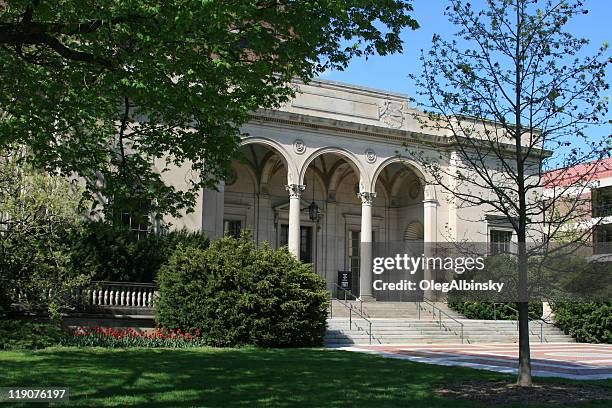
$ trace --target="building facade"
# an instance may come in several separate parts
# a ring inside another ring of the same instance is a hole
[[[588,236],[592,242],[592,253],[603,260],[610,261],[612,253],[612,157],[594,162],[581,164],[573,167],[553,170],[546,173],[543,180],[544,194],[545,199],[553,197],[560,197],[558,211],[565,214],[570,211],[575,215],[571,217],[567,227],[571,229],[577,229]],[[562,199],[568,197],[567,203]]]
[[[373,298],[371,256],[367,251],[367,243],[412,241],[429,242],[469,240],[479,242],[498,239],[510,240],[512,228],[501,223],[484,208],[461,208],[436,185],[431,177],[409,152],[415,151],[446,166],[452,166],[456,156],[447,134],[425,133],[415,117],[420,112],[411,108],[405,95],[329,81],[316,80],[308,84],[297,84],[299,91],[294,99],[277,110],[264,110],[254,113],[250,122],[244,126],[241,144],[242,158],[233,162],[233,176],[213,190],[204,190],[194,212],[177,219],[165,219],[174,227],[201,230],[213,238],[226,234],[234,235],[247,228],[258,243],[268,242],[273,248],[287,245],[290,251],[303,260],[312,263],[317,273],[324,277],[331,288],[339,282],[339,272],[350,272],[351,290],[365,299]],[[178,168],[167,175],[170,182],[179,185],[193,176]]]

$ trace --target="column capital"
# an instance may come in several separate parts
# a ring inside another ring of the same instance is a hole
[[[306,187],[305,185],[295,184],[290,184],[285,186],[285,189],[290,192],[289,193],[290,198],[300,198],[302,191],[304,191]]]
[[[372,205],[373,201],[376,196],[376,192],[360,192],[356,195],[362,200],[362,205]]]
[[[433,203],[437,204],[438,202],[437,197],[436,188],[434,184],[426,184],[424,187],[424,198],[423,202],[426,203]]]

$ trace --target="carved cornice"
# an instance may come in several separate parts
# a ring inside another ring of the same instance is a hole
[[[335,119],[331,119],[275,110],[262,110],[250,114],[252,124],[257,122],[310,129],[327,133],[332,132],[348,135],[357,135],[367,139],[385,140],[408,145],[427,146],[439,150],[451,151],[457,149],[458,143],[454,137],[435,135],[414,131],[384,127]],[[531,149],[531,154],[534,158],[551,156],[553,152],[549,150]],[[515,154],[515,147],[507,143],[500,143],[509,154]],[[484,140],[480,143],[482,148],[487,148],[488,142]],[[477,144],[477,141],[472,140],[471,144]],[[523,148],[524,153],[528,152],[527,148]]]
[[[359,135],[367,138],[388,140],[403,143],[422,143],[425,141],[441,146],[445,146],[449,145],[447,137],[430,135],[403,130],[339,120],[314,117],[297,113],[267,110],[263,110],[250,115],[253,122],[260,122],[311,129],[315,131],[335,132],[350,135]]]

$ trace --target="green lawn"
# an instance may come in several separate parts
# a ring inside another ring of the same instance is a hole
[[[267,350],[251,348],[237,349],[194,349],[172,350],[146,349],[115,350],[101,349],[52,348],[35,352],[0,352],[0,386],[67,386],[71,388],[70,406],[184,407],[189,406],[224,407],[234,406],[315,407],[475,407],[474,403],[445,400],[432,395],[432,385],[465,379],[486,379],[513,378],[489,372],[456,367],[443,367],[390,359],[350,352],[310,349]],[[612,381],[601,381],[596,383],[611,388]],[[603,403],[580,406],[607,406]],[[0,408],[9,405],[0,403]]]

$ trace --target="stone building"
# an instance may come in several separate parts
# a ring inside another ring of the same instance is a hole
[[[409,158],[406,149],[417,148],[426,156],[442,160],[445,166],[452,166],[455,153],[446,135],[424,132],[414,116],[417,111],[411,108],[405,95],[336,82],[317,80],[307,84],[297,84],[299,92],[293,100],[277,110],[262,110],[253,114],[252,119],[243,129],[245,135],[240,143],[244,159],[234,162],[232,178],[219,186],[218,191],[204,190],[195,211],[178,219],[167,219],[173,226],[205,231],[210,237],[239,233],[240,229],[250,229],[256,242],[268,241],[273,248],[288,245],[290,251],[312,264],[317,272],[332,286],[338,283],[338,271],[351,271],[351,289],[365,299],[373,296],[371,286],[372,272],[370,255],[361,250],[361,243],[413,241],[430,242],[465,239],[480,242],[512,239],[512,229],[482,208],[460,208],[441,192],[419,163]],[[181,185],[190,175],[179,169],[168,174],[170,182]]]

